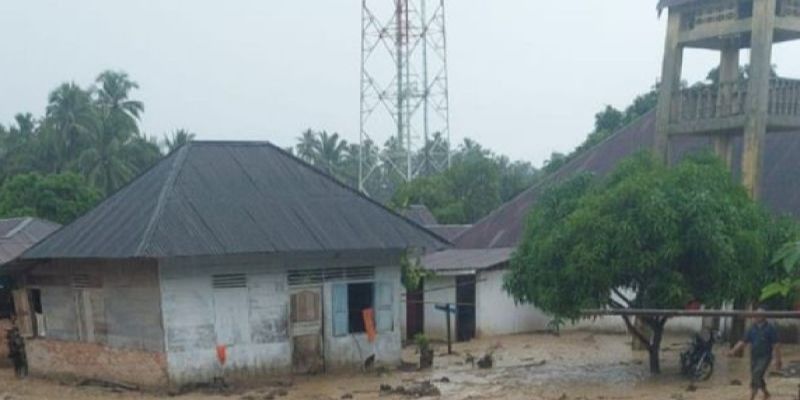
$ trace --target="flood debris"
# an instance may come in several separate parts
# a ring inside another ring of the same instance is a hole
[[[476,361],[478,368],[483,369],[490,369],[492,368],[494,364],[494,360],[493,353],[489,353],[485,354],[482,358]]]
[[[742,382],[741,381],[737,379],[732,379],[730,383],[731,386],[741,386],[742,384]]]
[[[351,393],[347,393],[341,396],[341,398],[342,400],[346,400],[353,399],[353,395]]]
[[[400,386],[393,387],[387,384],[382,384],[380,387],[380,391],[381,395],[398,395],[415,398],[430,397],[436,397],[441,396],[441,392],[436,386],[432,384],[430,380],[426,380],[418,383],[415,383],[408,387]]]
[[[85,379],[78,382],[76,386],[83,387],[98,387],[108,389],[114,392],[138,391],[141,389],[136,385],[119,382],[109,381],[97,379]]]
[[[230,392],[231,388],[222,378],[216,378],[210,382],[203,382],[187,384],[182,386],[175,390],[168,393],[171,396],[178,396],[190,393],[196,392],[210,394],[225,394]]]

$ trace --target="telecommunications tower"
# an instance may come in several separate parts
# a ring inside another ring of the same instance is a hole
[[[390,180],[410,181],[416,177],[442,171],[450,165],[450,142],[445,18],[444,0],[362,0],[362,44],[360,128],[359,188],[367,193],[375,182]]]

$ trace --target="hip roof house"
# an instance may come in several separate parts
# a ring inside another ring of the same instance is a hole
[[[29,324],[28,356],[31,372],[43,375],[73,375],[158,387],[227,378],[260,376],[270,372],[313,372],[361,365],[371,355],[377,363],[396,363],[400,361],[401,342],[399,325],[400,259],[409,248],[431,249],[446,246],[447,241],[387,209],[267,142],[193,142],[174,152],[87,213],[23,254],[7,271],[15,273],[24,295],[43,310],[43,322]],[[18,314],[27,315],[33,304],[16,304]],[[376,335],[371,343],[366,332],[374,326]]]

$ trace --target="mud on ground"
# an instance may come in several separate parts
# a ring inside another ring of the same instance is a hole
[[[255,388],[230,388],[226,390],[187,393],[173,398],[188,400],[240,400],[309,399],[318,400],[359,399],[402,399],[424,394],[445,399],[470,400],[486,399],[609,400],[613,399],[676,400],[748,399],[748,359],[730,359],[725,356],[724,344],[717,347],[717,367],[713,379],[690,388],[690,382],[678,376],[677,359],[689,337],[672,336],[666,340],[662,359],[663,375],[654,378],[648,373],[646,354],[632,351],[628,337],[620,335],[604,335],[585,333],[569,333],[558,337],[547,335],[519,335],[480,340],[454,346],[455,355],[445,356],[446,346],[437,345],[434,370],[419,372],[377,371],[361,374],[293,378],[292,381],[274,382]],[[150,400],[161,399],[165,396],[92,386],[80,386],[33,378],[22,380],[15,379],[11,370],[0,363],[0,400],[58,399],[69,400],[112,399],[126,400],[131,399]],[[797,399],[800,378],[770,377],[769,383],[773,391],[773,399]],[[785,364],[800,360],[800,346],[785,347]],[[482,369],[472,364],[490,351],[494,352],[492,368]],[[403,355],[408,363],[416,359],[413,347],[408,347]]]

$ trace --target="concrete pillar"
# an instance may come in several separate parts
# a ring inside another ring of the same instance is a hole
[[[683,49],[679,42],[679,38],[681,23],[681,16],[679,12],[669,8],[669,13],[667,25],[667,33],[660,86],[656,120],[656,136],[654,146],[654,152],[666,162],[669,162],[669,127],[672,111],[673,93],[680,88],[682,67]]]
[[[749,82],[746,107],[746,121],[744,131],[744,144],[742,160],[742,174],[743,184],[753,199],[758,199],[759,183],[762,164],[764,138],[766,134],[768,118],[769,93],[771,73],[771,58],[775,21],[776,0],[754,0],[752,24],[751,55],[749,77]]]
[[[737,82],[739,77],[740,50],[737,45],[737,43],[731,42],[721,49],[721,57],[719,71],[719,81],[720,85],[719,96],[717,111],[720,116],[726,116],[730,111],[729,109],[732,96],[731,86],[726,84]],[[732,136],[729,134],[723,134],[714,136],[714,145],[716,154],[731,170],[733,157],[732,140]]]

